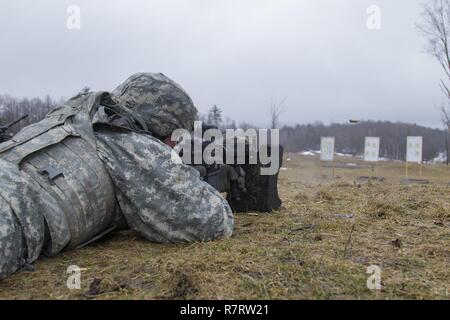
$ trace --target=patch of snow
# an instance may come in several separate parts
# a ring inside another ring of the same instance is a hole
[[[319,151],[310,150],[308,151],[299,152],[299,155],[309,156],[313,156],[318,155],[322,152]]]
[[[334,153],[338,156],[345,157],[355,157],[351,154],[338,153]]]
[[[444,152],[440,152],[433,160],[426,162],[428,163],[435,164],[446,163],[446,153]]]

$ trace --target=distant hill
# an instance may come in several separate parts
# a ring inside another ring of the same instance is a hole
[[[280,140],[287,152],[295,152],[320,149],[320,138],[324,136],[334,136],[336,139],[336,152],[357,155],[363,154],[364,150],[364,140],[366,136],[371,136],[380,137],[380,156],[391,159],[404,160],[406,152],[406,136],[423,136],[424,141],[423,154],[425,161],[429,161],[446,152],[446,137],[447,132],[443,130],[430,128],[413,124],[384,121],[366,121],[354,124],[337,124],[325,125],[318,122],[313,124],[290,126],[283,127],[280,131]]]

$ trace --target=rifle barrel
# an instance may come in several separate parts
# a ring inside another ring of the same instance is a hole
[[[28,114],[21,117],[20,118],[15,120],[4,126],[2,126],[1,125],[0,130],[5,131],[16,124],[25,119],[28,118]]]

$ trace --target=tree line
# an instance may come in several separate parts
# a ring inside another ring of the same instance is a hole
[[[11,128],[8,132],[17,133],[19,130],[28,125],[39,121],[45,117],[47,113],[54,109],[59,104],[63,103],[62,99],[57,101],[53,99],[48,95],[43,98],[16,98],[6,94],[0,94],[0,125],[3,126],[19,118],[24,115],[28,115],[28,117],[16,125]]]
[[[390,159],[399,160],[405,160],[406,154],[406,136],[423,136],[423,156],[425,161],[432,160],[440,153],[446,154],[448,133],[446,130],[434,129],[418,125],[398,122],[380,121],[365,121],[354,124],[337,124],[325,125],[319,122],[312,124],[289,126],[282,127],[280,131],[280,142],[288,152],[295,152],[313,150],[320,150],[320,138],[328,136],[335,137],[335,146],[336,152],[355,155],[360,155],[364,154],[365,136],[380,137],[380,156]]]
[[[342,153],[360,155],[364,153],[364,140],[366,136],[373,136],[380,137],[380,156],[391,159],[404,160],[406,151],[406,136],[423,136],[424,141],[423,150],[424,160],[432,160],[440,153],[446,153],[447,141],[447,131],[429,128],[413,124],[384,121],[365,121],[354,124],[337,124],[325,125],[319,122],[311,124],[300,124],[293,126],[283,126],[280,130],[280,142],[288,152],[297,152],[320,149],[320,138],[326,136],[332,136],[336,138],[336,151]],[[28,113],[28,118],[13,127],[9,132],[16,133],[23,127],[41,120],[49,112],[64,102],[62,99],[56,100],[47,95],[43,98],[16,98],[9,95],[0,95],[0,124],[4,125]],[[239,123],[229,118],[224,118],[222,110],[218,106],[213,106],[206,115],[200,117],[203,122],[215,125],[222,129],[229,128],[241,128],[246,129],[255,127],[248,123]]]

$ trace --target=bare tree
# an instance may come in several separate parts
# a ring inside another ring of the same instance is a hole
[[[238,126],[238,128],[243,129],[245,131],[249,129],[257,128],[255,126],[247,122],[241,122]]]
[[[427,50],[429,54],[436,58],[444,71],[445,78],[440,80],[440,87],[446,97],[446,102],[450,107],[450,54],[449,50],[450,42],[449,38],[450,32],[450,0],[430,0],[424,5],[424,9],[422,15],[422,22],[417,26],[427,40]],[[450,119],[448,107],[444,104],[441,109],[442,115],[442,119],[447,128],[450,130]]]
[[[287,98],[283,98],[281,101],[277,102],[277,101],[273,99],[271,100],[270,111],[270,115],[271,121],[270,125],[271,129],[275,129],[278,128],[279,124],[279,118],[284,108],[284,103],[286,99]]]
[[[235,120],[232,119],[228,117],[226,117],[222,124],[221,129],[236,129],[237,127]]]
[[[29,115],[29,117],[12,128],[9,132],[16,133],[25,126],[39,121],[45,117],[47,113],[55,108],[59,104],[48,95],[43,99],[39,98],[31,98],[33,99],[23,98],[19,99],[8,95],[0,95],[0,123],[5,124],[19,118],[24,115]]]
[[[91,91],[90,87],[86,86],[84,87],[80,90],[78,94],[85,94],[90,92]]]

